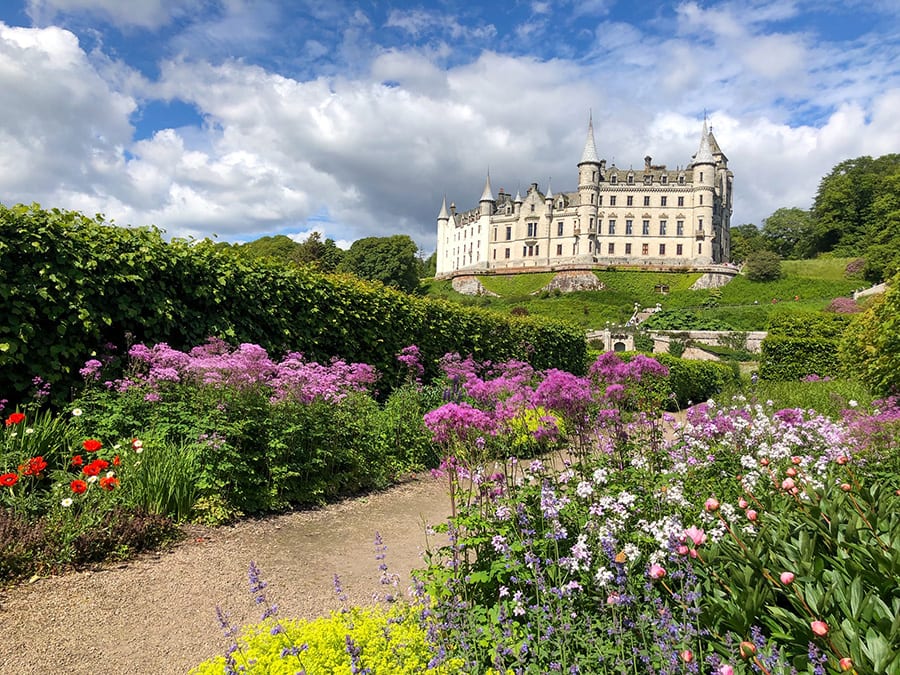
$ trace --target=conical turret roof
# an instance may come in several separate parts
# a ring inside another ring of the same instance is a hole
[[[694,158],[693,164],[715,164],[715,160],[710,146],[709,133],[705,119],[704,121],[699,148]]]
[[[449,213],[447,209],[446,196],[444,196],[440,212],[438,216],[438,220],[449,220]]]
[[[586,140],[581,159],[579,164],[590,163],[594,163],[599,164],[600,162],[597,152],[595,143],[593,125],[591,116]]]
[[[486,201],[494,201],[494,198],[492,192],[490,180],[490,176],[489,172],[488,172],[483,193],[480,199],[481,202]]]

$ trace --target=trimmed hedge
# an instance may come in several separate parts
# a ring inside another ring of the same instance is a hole
[[[841,336],[845,333],[849,324],[849,317],[844,315],[805,312],[779,315],[770,322],[768,335],[761,345],[759,374],[762,379],[779,381],[796,380],[808,375],[835,377],[841,373],[838,351]]]
[[[167,344],[184,350],[215,336],[231,343],[258,343],[273,355],[298,350],[312,360],[325,361],[334,356],[374,365],[383,374],[382,387],[390,390],[405,375],[394,357],[403,347],[416,343],[422,351],[427,378],[438,375],[437,360],[447,352],[471,353],[480,360],[524,359],[541,369],[554,367],[582,374],[586,365],[586,343],[579,328],[541,318],[506,318],[480,310],[415,297],[350,277],[325,276],[306,268],[271,261],[243,259],[209,241],[165,240],[157,228],[121,228],[78,213],[20,205],[10,208],[0,205],[0,294],[6,311],[0,323],[0,395],[13,401],[25,399],[37,375],[51,382],[56,403],[68,399],[70,388],[80,384],[79,367],[111,344],[121,349],[135,342]]]
[[[723,390],[727,385],[739,381],[739,372],[733,365],[716,361],[701,361],[678,358],[669,354],[662,353],[650,355],[669,369],[669,381],[672,390],[675,394],[678,407],[683,408],[689,405],[708,400]]]

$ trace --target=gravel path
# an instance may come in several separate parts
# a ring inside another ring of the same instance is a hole
[[[365,604],[381,589],[373,544],[376,530],[386,543],[388,571],[400,573],[404,589],[410,568],[419,567],[426,540],[423,526],[443,521],[450,513],[444,483],[421,477],[388,490],[311,511],[297,512],[214,529],[190,527],[188,539],[167,552],[145,555],[126,564],[107,566],[23,584],[0,592],[0,669],[3,673],[50,675],[116,675],[185,673],[200,662],[225,650],[226,643],[215,618],[217,604],[229,611],[233,622],[243,625],[258,620],[259,609],[251,604],[246,571],[251,560],[256,560],[281,617],[315,617],[339,608],[333,590],[333,574],[338,574],[352,604]]]

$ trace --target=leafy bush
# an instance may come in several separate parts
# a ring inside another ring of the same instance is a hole
[[[833,377],[839,374],[838,339],[846,329],[850,317],[841,314],[811,313],[804,312],[778,315],[769,322],[769,333],[761,347],[759,375],[763,380],[797,380],[808,375],[827,376]]]
[[[750,253],[744,263],[744,271],[748,279],[755,282],[761,282],[770,281],[778,279],[782,276],[781,263],[781,257],[776,253],[766,250],[760,250]]]
[[[697,361],[678,358],[668,354],[653,355],[659,362],[667,367],[669,371],[668,385],[674,394],[674,402],[679,407],[684,408],[691,404],[708,400],[737,380],[734,370],[728,364],[712,361]]]
[[[888,394],[900,391],[900,324],[900,277],[895,277],[886,293],[876,298],[866,310],[854,318],[840,343],[839,354],[844,372],[865,382],[877,393]]]
[[[843,297],[833,299],[825,309],[825,311],[841,314],[854,314],[863,310],[852,298]]]

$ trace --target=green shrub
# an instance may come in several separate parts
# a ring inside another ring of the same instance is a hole
[[[838,339],[846,330],[850,319],[845,314],[798,312],[774,316],[769,322],[769,333],[761,347],[759,374],[763,380],[796,380],[809,375],[834,377],[839,374]]]
[[[733,368],[729,364],[713,361],[697,361],[678,358],[669,354],[653,354],[654,358],[669,368],[669,384],[675,396],[674,403],[683,408],[690,404],[708,400],[721,391],[727,386],[737,380],[737,376]]]
[[[844,372],[865,382],[877,393],[887,394],[900,392],[900,324],[900,277],[895,277],[886,293],[876,298],[864,312],[855,316],[841,341],[839,348],[839,357]]]
[[[775,280],[781,278],[782,274],[781,265],[781,257],[776,253],[766,250],[759,250],[748,255],[744,264],[744,272],[749,280],[757,282],[762,282]]]

